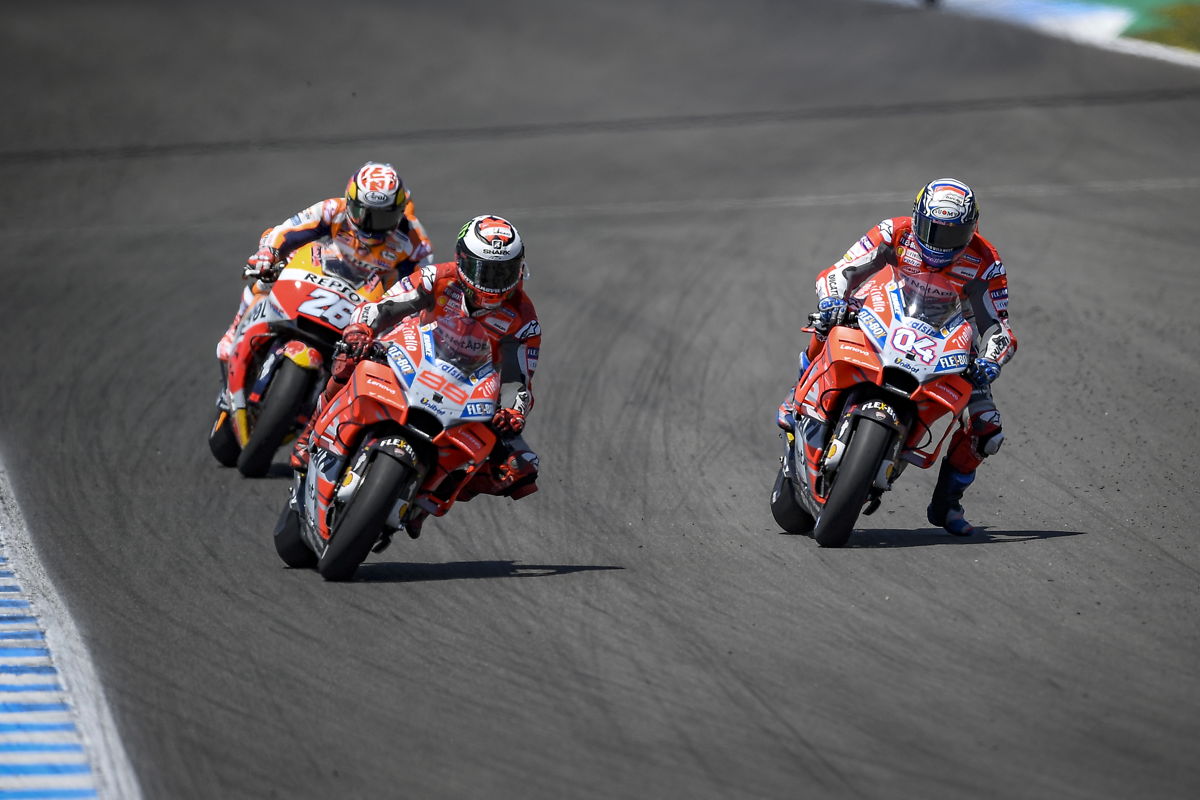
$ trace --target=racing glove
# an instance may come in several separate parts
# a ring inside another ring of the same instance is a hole
[[[493,417],[492,422],[493,427],[500,433],[515,435],[520,434],[525,425],[525,414],[512,408],[502,408],[497,411]]]
[[[248,258],[244,271],[244,277],[253,278],[269,283],[275,280],[282,268],[280,252],[275,248],[264,245]]]
[[[843,298],[829,296],[821,299],[818,304],[818,312],[810,317],[815,329],[819,334],[824,335],[833,327],[841,324],[845,321],[848,311],[848,304]]]
[[[356,361],[363,358],[374,341],[375,337],[375,332],[370,326],[360,322],[355,322],[346,326],[342,333],[342,340],[345,344],[345,351],[350,358]]]
[[[978,387],[983,388],[988,386],[997,379],[1000,373],[1001,367],[999,363],[991,359],[985,358],[977,358],[971,366],[970,373],[971,380]]]

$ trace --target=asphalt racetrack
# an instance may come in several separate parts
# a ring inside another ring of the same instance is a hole
[[[1193,512],[1200,469],[1197,220],[1200,203],[1200,71],[1086,48],[997,24],[872,2],[486,2],[105,4],[80,1],[8,7],[0,34],[0,211],[4,285],[0,449],[39,554],[88,643],[146,798],[1182,798],[1200,795],[1200,554]],[[241,265],[264,227],[341,188],[366,159],[392,160],[405,178],[442,257],[465,220],[484,211],[510,216],[528,241],[529,286],[546,332],[528,438],[541,454],[541,491],[522,502],[479,497],[371,560],[348,585],[282,567],[269,535],[288,488],[283,458],[267,479],[247,480],[215,463],[204,442],[218,379],[213,347],[237,306]],[[980,194],[984,231],[1005,257],[1020,352],[996,385],[1008,443],[983,469],[966,507],[985,534],[960,540],[928,527],[923,511],[935,475],[912,468],[843,551],[778,533],[767,504],[779,452],[774,410],[792,380],[815,275],[882,217],[908,213],[917,187],[942,174],[965,178]]]

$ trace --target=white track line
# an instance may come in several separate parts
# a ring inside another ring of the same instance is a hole
[[[0,649],[0,796],[87,797],[138,800],[143,797],[106,702],[104,688],[98,678],[81,637],[39,562],[4,467],[0,461],[0,557],[8,557],[0,566]]]

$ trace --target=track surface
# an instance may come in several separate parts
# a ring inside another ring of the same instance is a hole
[[[0,161],[5,357],[0,443],[40,554],[88,640],[146,797],[725,798],[1195,797],[1200,790],[1200,579],[1195,524],[1200,372],[1194,309],[1200,289],[1194,242],[1200,194],[1200,74],[951,16],[862,2],[376,3],[337,12],[304,1],[269,11],[255,5],[19,4],[0,29]],[[217,376],[211,349],[236,306],[239,266],[262,228],[339,189],[353,168],[370,157],[398,164],[444,256],[460,223],[478,212],[509,214],[525,234],[546,341],[530,438],[542,455],[542,491],[525,502],[477,499],[376,558],[347,586],[281,567],[269,535],[286,490],[285,470],[253,482],[215,465],[203,443]],[[791,377],[814,276],[880,217],[904,213],[918,185],[942,173],[970,180],[982,196],[985,229],[1007,260],[1020,353],[997,387],[1009,443],[982,471],[968,508],[987,534],[959,541],[927,527],[922,514],[933,475],[912,470],[845,551],[778,534],[766,504],[778,452],[773,413]]]

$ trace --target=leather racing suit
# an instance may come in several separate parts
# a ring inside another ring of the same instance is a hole
[[[415,215],[412,200],[407,205],[399,226],[378,242],[366,241],[359,237],[352,223],[347,219],[345,197],[336,197],[320,201],[294,215],[279,225],[265,229],[258,245],[278,250],[281,261],[302,246],[320,239],[335,245],[342,261],[378,275],[384,287],[390,287],[416,266],[431,261],[432,247],[425,230]],[[243,314],[259,295],[270,290],[270,284],[258,279],[245,287],[239,308],[230,327],[217,346],[217,359],[228,360],[234,335]]]
[[[448,314],[467,314],[480,322],[491,338],[498,354],[501,383],[500,406],[513,409],[526,416],[534,405],[532,381],[540,350],[541,330],[533,304],[520,285],[499,307],[470,309],[454,261],[418,268],[395,284],[379,301],[358,306],[351,323],[364,323],[380,334],[413,313],[432,308],[439,317]],[[466,500],[480,493],[502,495],[517,499],[537,491],[538,458],[520,434],[502,435],[488,459],[492,469],[483,469],[464,487],[458,499]]]
[[[1007,279],[1004,267],[994,246],[977,232],[951,265],[932,271],[921,258],[910,216],[882,220],[854,244],[838,262],[819,274],[816,284],[817,298],[838,297],[850,301],[854,290],[887,263],[896,263],[903,274],[934,271],[956,286],[964,300],[964,314],[976,332],[975,357],[991,359],[1003,367],[1016,353],[1017,342],[1009,324]],[[958,473],[973,473],[985,457],[997,451],[1003,439],[1000,415],[994,403],[990,386],[978,386],[973,390],[968,409],[970,424],[952,437],[945,459]]]

